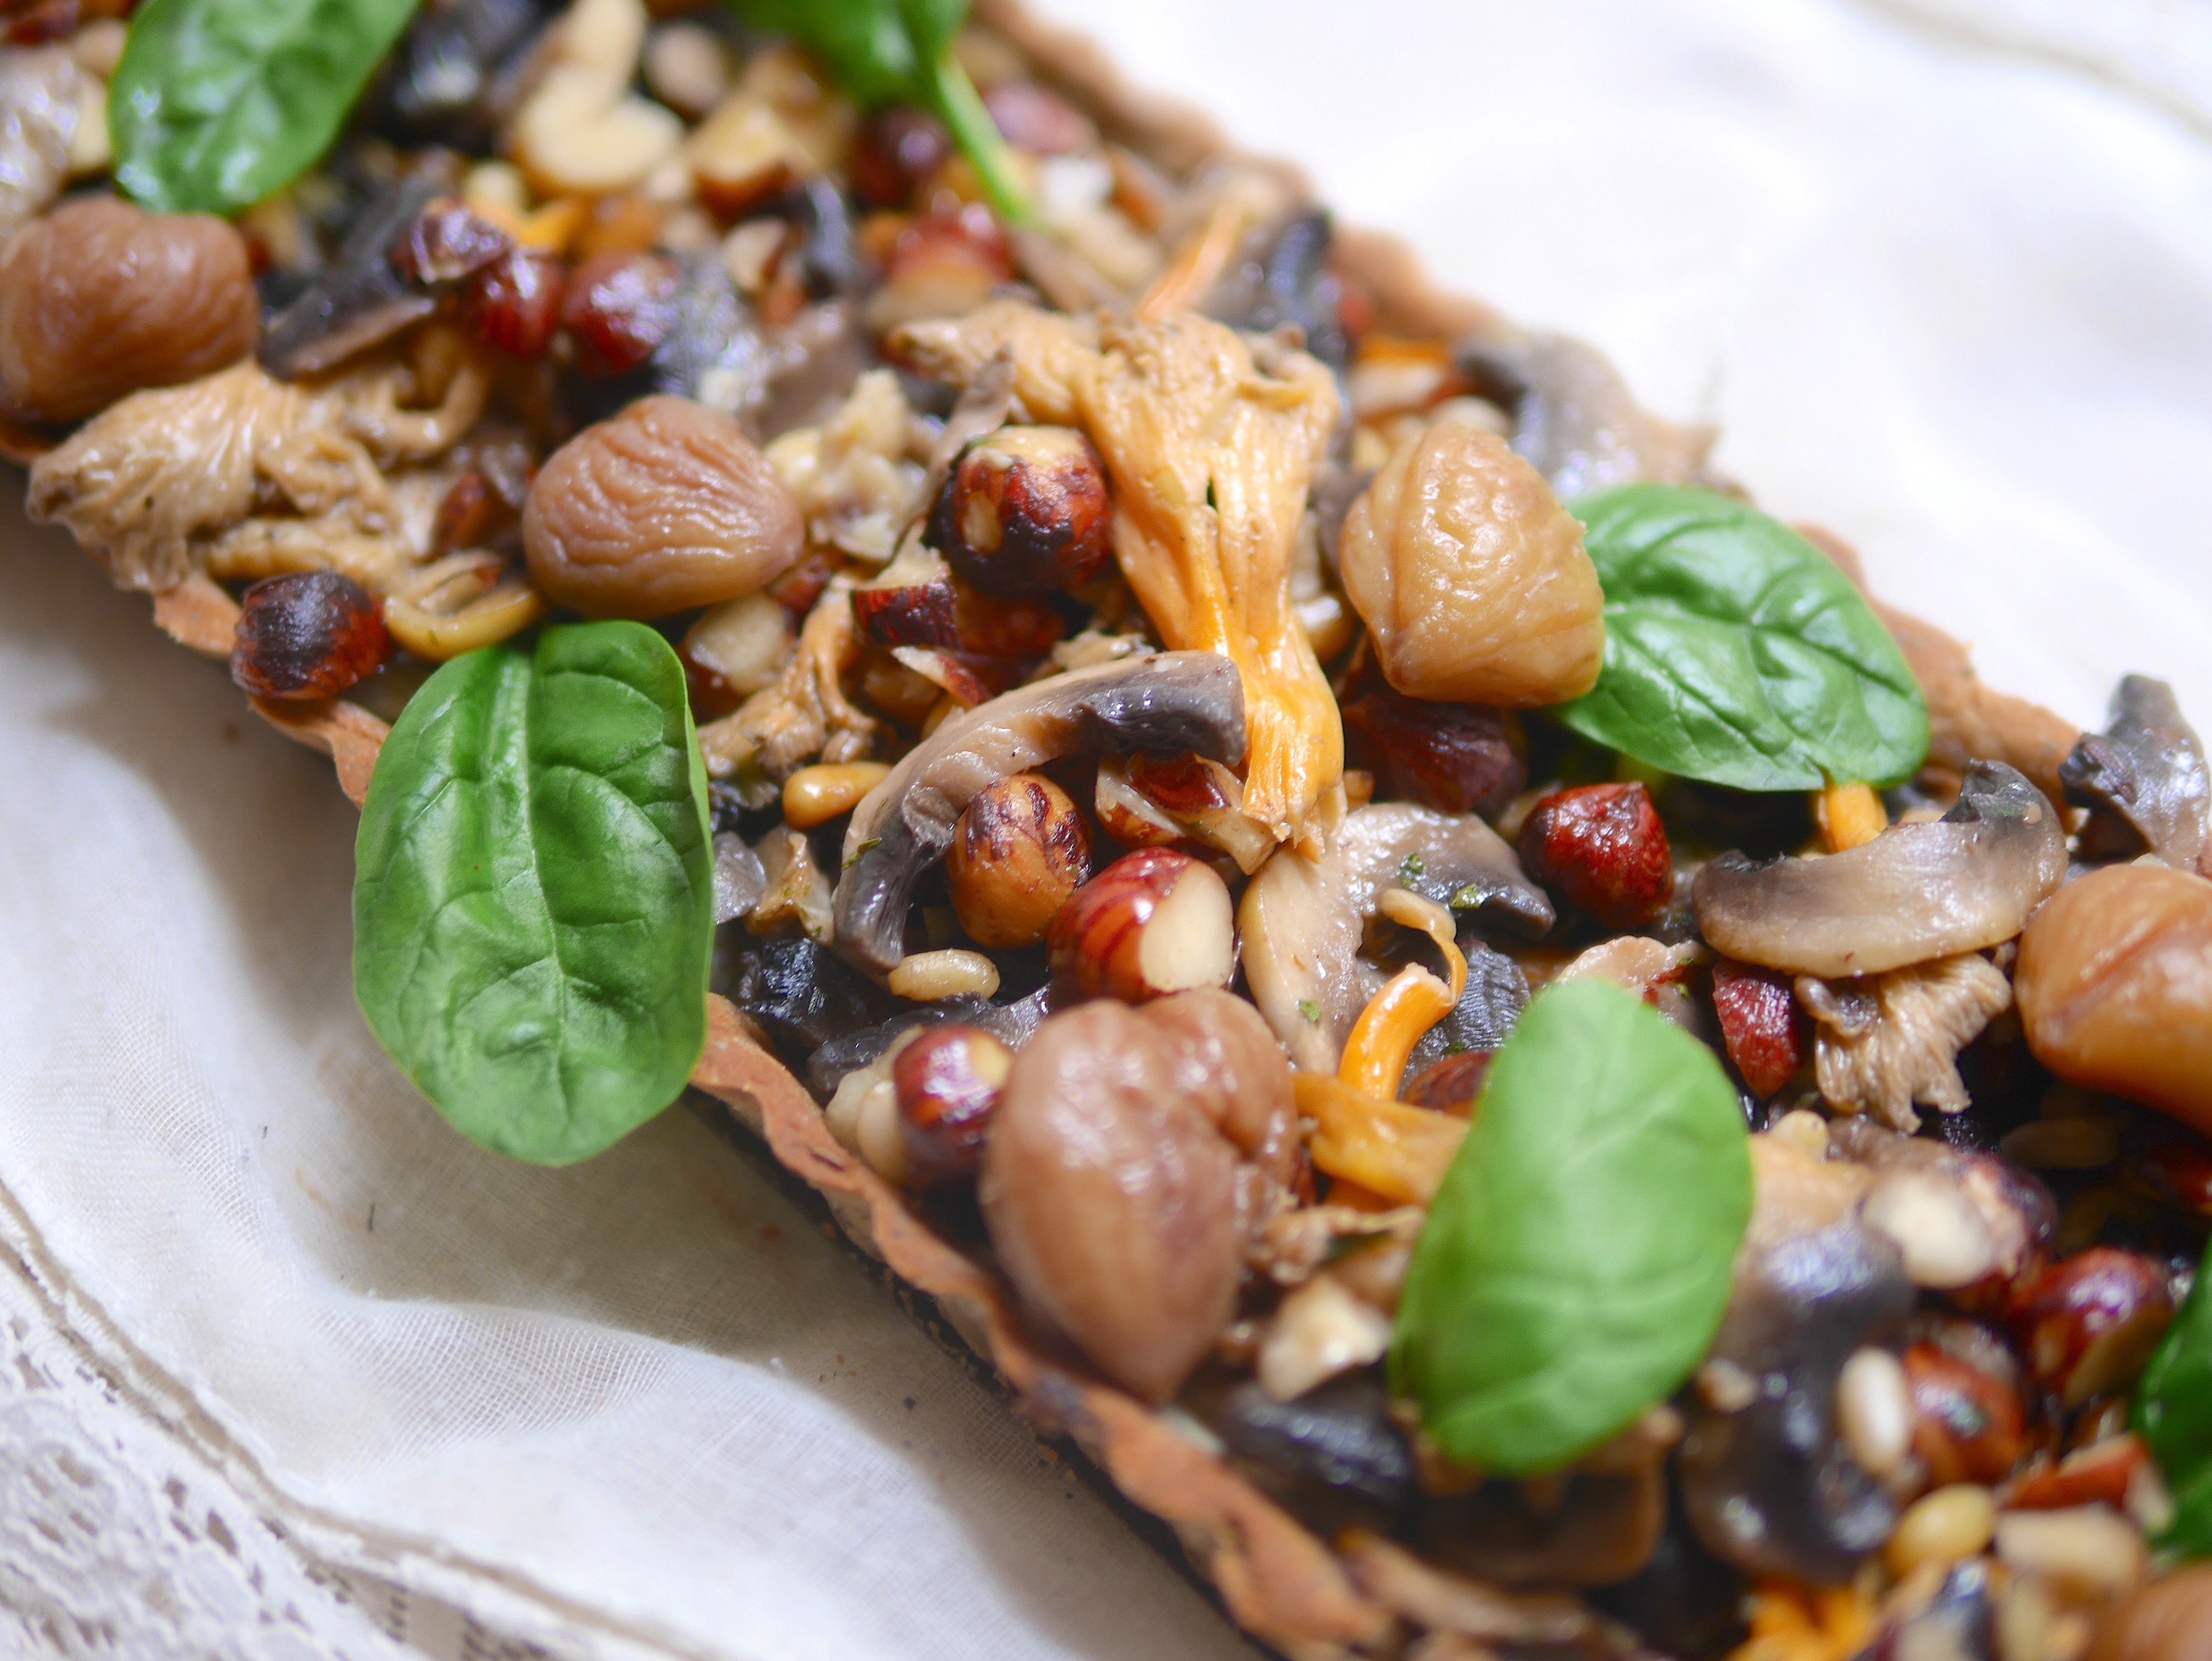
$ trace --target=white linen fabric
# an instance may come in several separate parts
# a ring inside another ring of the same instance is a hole
[[[68,1654],[690,1656],[767,1661],[1231,1656],[1245,1646],[1202,1597],[799,1209],[701,1120],[678,1111],[581,1168],[538,1171],[467,1147],[400,1081],[363,1031],[349,989],[351,813],[323,762],[262,728],[218,669],[172,647],[58,535],[27,528],[12,499],[0,514],[0,1648]],[[1407,234],[1443,281],[1602,345],[1662,413],[1721,425],[1720,461],[1780,513],[1819,520],[1858,542],[1882,592],[1976,642],[1986,678],[2088,721],[2122,671],[2161,673],[2212,723],[2201,484],[2212,448],[2212,93],[2201,51],[2124,54],[2147,40],[2203,42],[2203,4],[2095,8],[2144,26],[2069,41],[2061,8],[1985,0],[1580,0],[1565,5],[1198,0],[1044,1],[1043,9],[1098,33],[1135,79],[1206,106],[1250,146],[1302,160],[1346,217]]]

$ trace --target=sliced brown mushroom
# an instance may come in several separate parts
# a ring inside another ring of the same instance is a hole
[[[1486,334],[1462,342],[1455,352],[1455,365],[1483,396],[1507,409],[1514,418],[1511,447],[1540,472],[1562,502],[1636,480],[1697,483],[1709,437],[1675,429],[1638,408],[1619,372],[1600,352],[1580,341],[1554,334]]]
[[[2212,802],[2212,780],[2201,740],[2182,715],[2171,686],[2164,681],[2133,674],[2123,678],[2112,699],[2106,733],[2084,734],[2058,770],[2068,802],[2093,811],[2081,840],[2085,856],[2133,858],[2148,852],[2173,869],[2197,873],[2208,849],[2208,804]]]
[[[327,370],[437,310],[436,295],[404,282],[392,267],[390,252],[438,192],[435,185],[418,179],[395,186],[371,205],[347,235],[336,262],[316,275],[309,287],[270,323],[259,344],[259,361],[272,375],[287,381]]]
[[[843,849],[845,868],[835,899],[836,935],[841,950],[863,967],[886,973],[900,961],[909,899],[915,879],[948,850],[958,816],[976,794],[995,781],[1077,751],[1188,753],[1234,764],[1244,752],[1244,715],[1241,680],[1233,662],[1216,654],[1178,652],[1097,666],[1018,688],[951,720],[905,757],[854,812]]]
[[[1279,851],[1249,885],[1239,909],[1243,964],[1253,998],[1299,1068],[1333,1072],[1352,1022],[1382,979],[1381,971],[1358,956],[1365,924],[1383,887],[1398,885],[1462,910],[1474,910],[1532,939],[1548,932],[1556,915],[1544,892],[1525,876],[1512,849],[1476,815],[1447,815],[1405,803],[1373,804],[1349,813],[1322,860],[1309,860],[1291,849]]]
[[[1856,849],[1819,858],[1788,858],[1760,865],[1731,852],[1705,866],[1692,885],[1692,902],[1705,940],[1729,958],[1775,969],[1832,978],[1874,973],[1991,946],[2017,936],[2034,907],[2060,885],[2068,861],[2064,830],[2057,812],[2023,775],[2002,763],[1977,762],[1969,765],[1958,803],[1939,822],[1899,824]]]

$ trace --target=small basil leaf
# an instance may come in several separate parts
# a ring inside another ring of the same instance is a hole
[[[2156,1543],[2191,1558],[2212,1557],[2212,1249],[2209,1249],[2191,1289],[2142,1376],[2133,1420],[2175,1501],[2175,1518]]]
[[[407,705],[386,740],[368,791],[356,848],[354,972],[357,1000],[380,1043],[464,1135],[486,1147],[538,1164],[566,1165],[603,1150],[676,1098],[703,1049],[713,893],[705,785],[679,660],[659,634],[635,622],[605,622],[548,630],[531,655],[506,647],[468,654],[441,666]]]
[[[1748,790],[1813,789],[1831,782],[1896,783],[1915,772],[1925,756],[1929,733],[1924,700],[1908,665],[1874,611],[1835,565],[1796,532],[1741,503],[1704,490],[1634,484],[1573,503],[1605,594],[1606,657],[1594,691],[1557,711],[1574,731],[1663,771]]]
[[[1750,1217],[1753,1186],[1746,1134],[1733,1089],[1709,1049],[1617,987],[1583,981],[1552,989],[1533,1001],[1492,1062],[1468,1133],[1447,1173],[1414,1248],[1389,1354],[1393,1390],[1419,1401],[1424,1428],[1449,1459],[1489,1472],[1516,1477],[1560,1469],[1620,1432],[1681,1384],[1705,1354],[1729,1300],[1733,1261]]]
[[[234,213],[264,198],[303,173],[327,149],[374,70],[416,9],[420,0],[149,0],[134,15],[110,89],[107,111],[119,188],[149,211]]]

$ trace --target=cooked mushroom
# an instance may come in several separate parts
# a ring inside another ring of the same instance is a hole
[[[2003,763],[1978,762],[1969,765],[1958,803],[1937,823],[1901,823],[1844,854],[1756,864],[1732,853],[1707,863],[1692,884],[1692,902],[1706,941],[1730,958],[1771,968],[1832,978],[1875,973],[1992,946],[2016,936],[2036,906],[2059,886],[2066,868],[2065,833],[2057,813],[2024,776]]]
[[[893,332],[891,348],[933,375],[965,384],[1003,350],[1015,363],[1015,391],[1033,421],[1082,427],[1103,458],[1113,484],[1115,555],[1150,619],[1170,647],[1220,652],[1233,660],[1243,680],[1249,739],[1244,810],[1279,839],[1318,845],[1325,801],[1340,783],[1344,744],[1334,700],[1290,599],[1292,558],[1309,488],[1325,455],[1340,410],[1333,375],[1322,364],[1271,338],[1247,338],[1209,319],[1182,311],[1154,322],[1079,319],[995,301],[955,319],[908,324]]]
[[[1474,939],[1459,941],[1467,965],[1467,987],[1457,1006],[1416,1043],[1409,1058],[1407,1077],[1411,1080],[1446,1056],[1484,1055],[1501,1048],[1531,997],[1525,972],[1511,958]]]
[[[805,938],[785,938],[747,945],[730,959],[723,991],[739,1009],[756,1021],[792,1060],[805,1056],[832,1040],[883,1023],[891,1013],[892,999],[821,946]]]
[[[1458,368],[1483,395],[1509,410],[1515,420],[1511,447],[1536,467],[1563,502],[1636,480],[1697,483],[1709,438],[1674,429],[1639,409],[1615,368],[1595,350],[1578,341],[1549,333],[1480,336],[1461,343],[1455,354]]]
[[[845,867],[835,903],[840,949],[867,969],[887,973],[902,956],[903,931],[913,885],[924,870],[945,857],[960,814],[975,796],[994,782],[1077,751],[1192,752],[1230,763],[1242,757],[1244,730],[1241,685],[1231,661],[1216,654],[1178,652],[1096,666],[1032,683],[948,721],[906,757],[854,812],[844,846]]]
[[[526,78],[524,64],[548,9],[531,0],[455,0],[423,9],[394,50],[392,70],[377,101],[380,121],[403,138],[441,142],[465,149],[480,145],[517,103]]]
[[[398,183],[370,206],[348,234],[333,265],[316,276],[307,289],[270,322],[258,349],[261,364],[279,380],[290,380],[319,373],[391,337],[437,309],[437,297],[426,288],[405,283],[394,270],[390,255],[438,191],[436,185],[419,179]]]
[[[1298,328],[1305,351],[1339,371],[1346,365],[1348,345],[1338,313],[1341,289],[1327,262],[1333,234],[1328,212],[1316,209],[1248,232],[1241,254],[1200,304],[1206,315],[1242,331],[1264,334],[1286,325]]]
[[[1229,1321],[1249,1238],[1272,1211],[1297,1152],[1289,1067],[1249,1006],[1228,993],[1201,989],[1133,1007],[1102,999],[1049,1018],[1018,1056],[1004,1086],[980,1173],[978,1196],[999,1260],[1033,1321],[1072,1339],[1104,1375],[1155,1404],[1170,1400]]]
[[[2093,811],[2081,837],[2084,855],[2129,859],[2148,853],[2174,870],[2197,873],[2208,849],[2208,804],[2212,804],[2212,780],[2201,740],[2182,715],[2170,684],[2163,681],[2133,674],[2124,677],[2111,703],[2107,729],[2101,734],[2085,733],[2058,770],[2068,802]]]
[[[1406,1434],[1390,1417],[1387,1389],[1373,1370],[1345,1374],[1290,1402],[1278,1401],[1255,1381],[1243,1382],[1204,1409],[1205,1421],[1220,1436],[1233,1458],[1266,1488],[1296,1506],[1348,1501],[1394,1516],[1413,1494],[1413,1462]]]
[[[1364,926],[1383,887],[1399,885],[1458,910],[1474,910],[1529,938],[1549,930],[1556,915],[1544,893],[1524,876],[1510,848],[1479,817],[1441,814],[1405,803],[1370,804],[1350,813],[1322,859],[1308,859],[1293,849],[1279,849],[1249,885],[1238,909],[1249,992],[1301,1069],[1334,1072],[1352,1024],[1382,980],[1382,971],[1359,957]]]
[[[1729,1309],[1699,1375],[1699,1396],[1680,1457],[1684,1503],[1699,1541],[1722,1560],[1752,1574],[1780,1574],[1812,1585],[1839,1585],[1890,1534],[1898,1512],[1882,1487],[1853,1460],[1838,1432],[1836,1396],[1844,1364],[1863,1346],[1901,1344],[1914,1293],[1893,1244],[1860,1224],[1850,1212],[1864,1174],[1820,1165],[1772,1136],[1753,1137],[1756,1200]]]
[[[1796,989],[1799,1001],[1817,1021],[1816,1074],[1822,1097],[1840,1112],[1875,1114],[1893,1129],[1909,1133],[1918,1126],[1916,1101],[1955,1115],[1971,1104],[1956,1068],[1958,1052],[2012,1002],[2011,988],[2003,973],[1979,953],[1968,952],[1853,982],[1832,984],[1812,977],[1800,977]]]

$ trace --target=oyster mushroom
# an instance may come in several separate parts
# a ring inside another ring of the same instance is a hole
[[[1241,685],[1232,662],[1212,653],[1174,652],[1078,671],[1017,689],[949,721],[906,757],[854,811],[842,849],[845,868],[835,899],[836,934],[842,951],[866,969],[886,973],[900,961],[910,894],[916,879],[950,849],[957,820],[972,799],[994,782],[1079,751],[1191,752],[1232,764],[1243,755],[1244,725]]]
[[[1310,859],[1293,849],[1279,849],[1248,885],[1239,908],[1243,965],[1252,998],[1302,1070],[1334,1072],[1353,1022],[1382,980],[1382,972],[1359,956],[1364,925],[1385,886],[1401,886],[1459,910],[1472,910],[1532,939],[1547,932],[1555,918],[1549,899],[1524,875],[1512,850],[1482,819],[1472,815],[1446,815],[1405,803],[1372,804],[1349,813],[1321,859]],[[1493,1004],[1512,992],[1485,983],[1484,995]]]
[[[1045,1020],[1015,1060],[1001,1093],[979,1176],[978,1197],[1000,1262],[1033,1322],[1072,1339],[1103,1374],[1155,1405],[1170,1401],[1231,1318],[1248,1245],[1288,1183],[1297,1151],[1290,1070],[1264,1025],[1242,999],[1211,989],[1183,993],[1135,1008],[1103,999]]]
[[[1726,956],[1762,966],[1831,978],[1875,973],[1985,948],[2016,937],[2036,906],[2058,887],[2067,867],[2065,833],[2058,815],[2026,776],[2003,763],[1975,762],[1967,770],[1959,801],[1939,822],[1894,824],[1871,841],[1842,854],[1756,864],[1733,852],[1706,864],[1692,885],[1692,903],[1705,940]]]
[[[1510,447],[1536,468],[1562,501],[1639,480],[1692,484],[1700,478],[1706,438],[1678,431],[1639,409],[1615,368],[1595,348],[1565,337],[1538,333],[1480,336],[1462,342],[1455,352],[1456,366],[1482,395],[1508,410],[1515,421]]]
[[[1909,1133],[1918,1126],[1916,1101],[1955,1115],[1970,1106],[1969,1094],[1955,1067],[1958,1052],[2012,1002],[2012,988],[2002,972],[1979,953],[1969,952],[1875,976],[1867,983],[1832,984],[1812,977],[1801,977],[1796,988],[1798,1000],[1818,1023],[1816,1074],[1822,1097],[1839,1112],[1875,1114],[1893,1129]]]
[[[2208,803],[2212,803],[2212,781],[2202,742],[2182,715],[2167,682],[2130,674],[2123,678],[2112,701],[2106,732],[2083,735],[2058,770],[2068,802],[2092,810],[2093,818],[2081,839],[2085,855],[2130,858],[2148,853],[2173,870],[2198,872],[2208,849]]]

